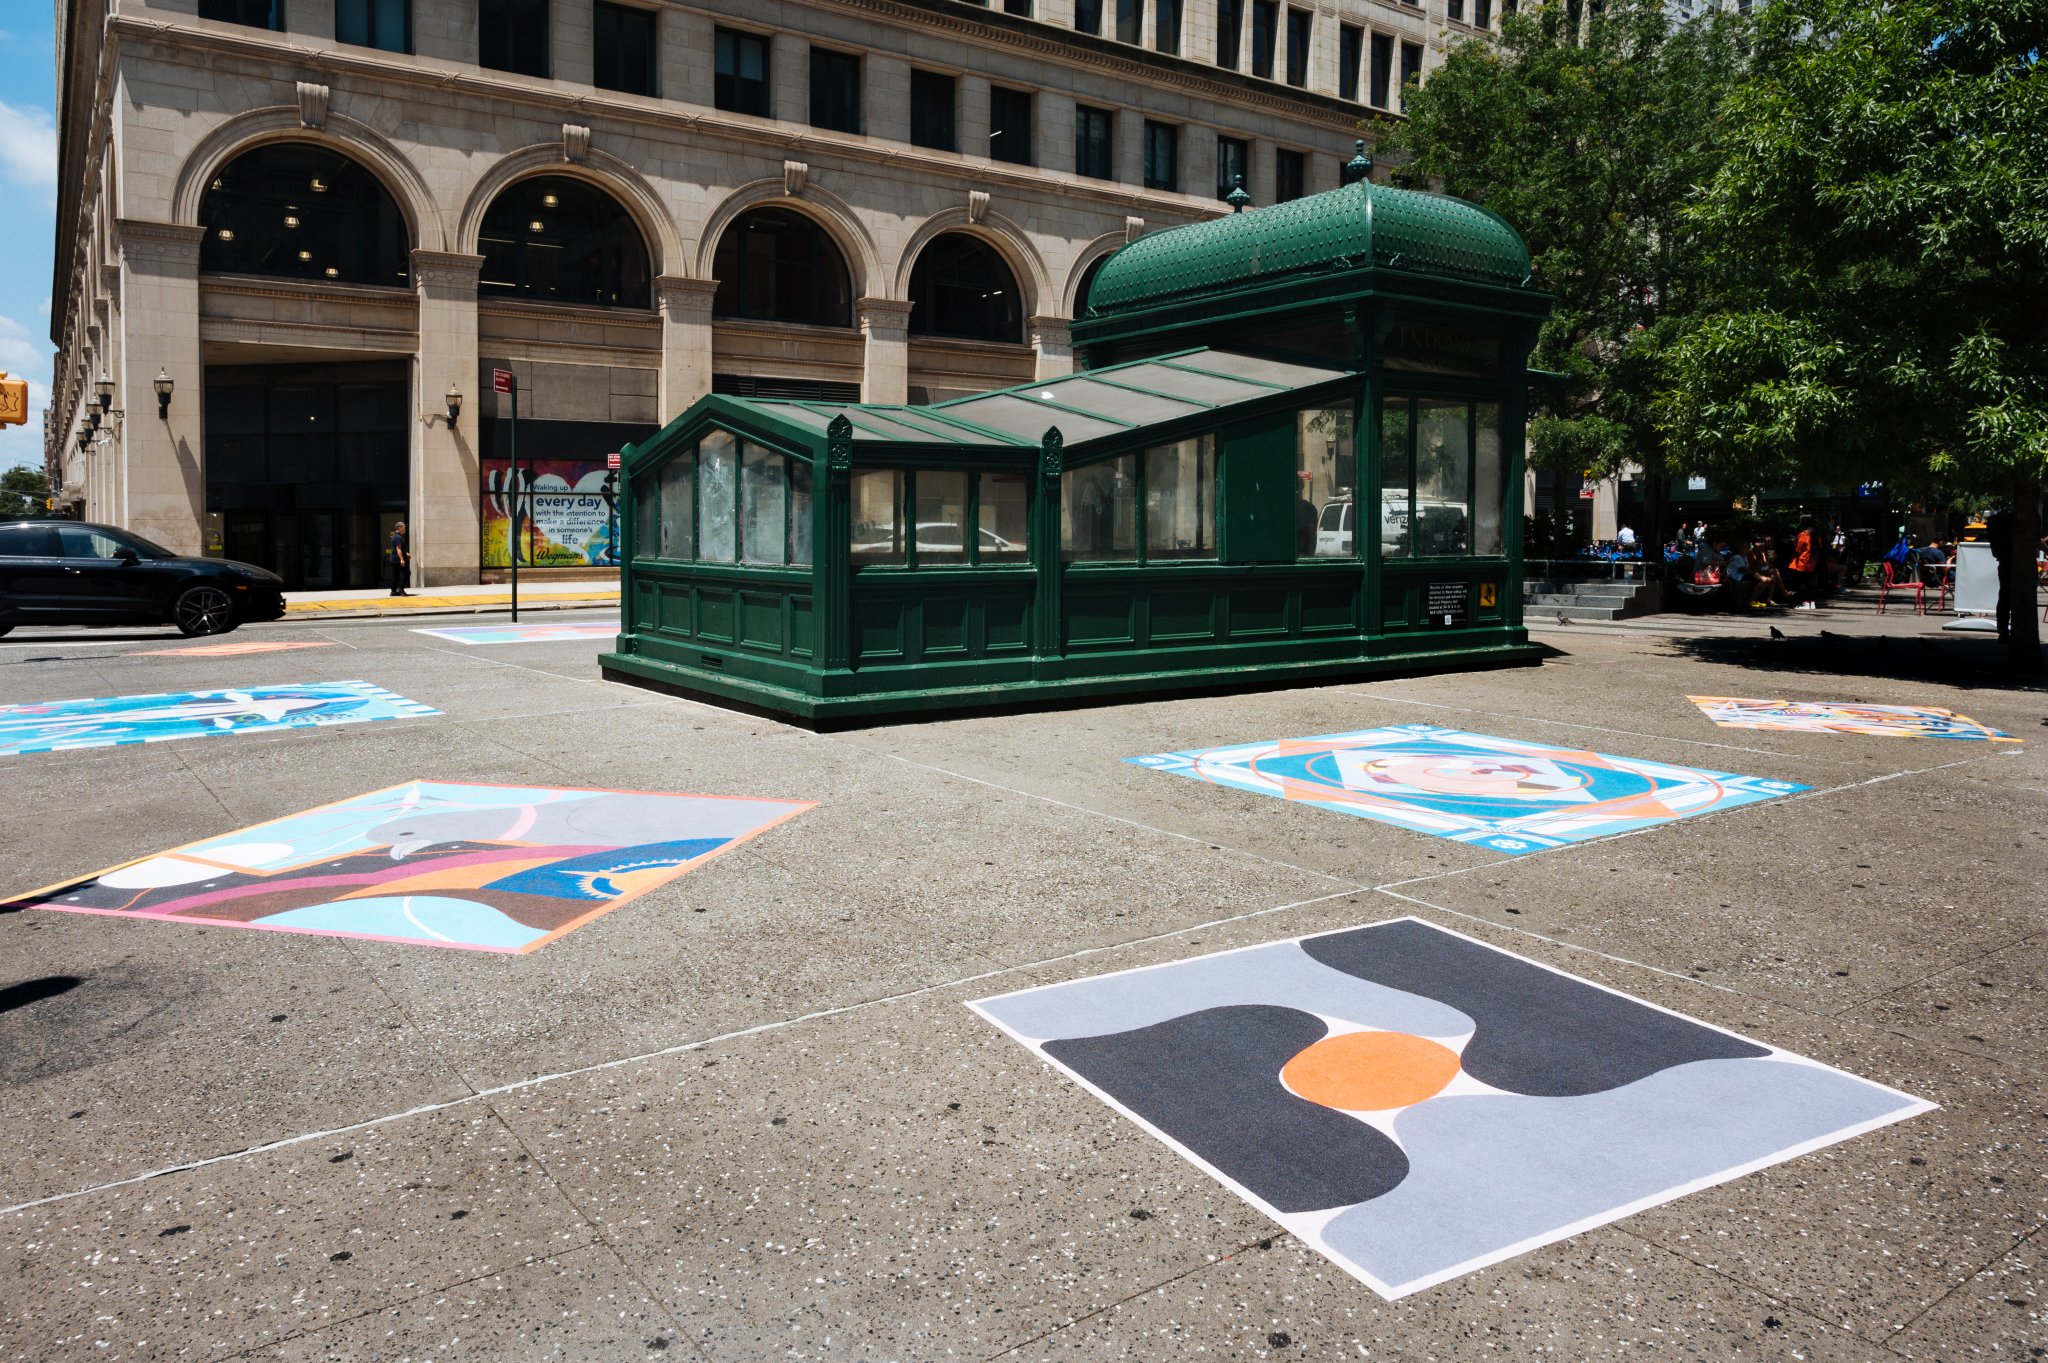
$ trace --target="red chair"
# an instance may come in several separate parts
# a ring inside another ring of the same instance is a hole
[[[1880,596],[1876,613],[1884,613],[1888,595],[1895,591],[1903,593],[1909,591],[1914,595],[1917,613],[1925,615],[1925,586],[1916,575],[1909,575],[1903,578],[1896,576],[1893,564],[1888,561],[1881,561]]]

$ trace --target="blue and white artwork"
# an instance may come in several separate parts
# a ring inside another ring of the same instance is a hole
[[[0,757],[233,734],[254,733],[436,715],[439,711],[363,681],[339,681],[0,705]]]

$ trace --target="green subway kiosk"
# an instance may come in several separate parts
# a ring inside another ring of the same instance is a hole
[[[622,631],[602,662],[606,675],[834,726],[882,716],[1533,660],[1520,612],[1526,361],[1551,300],[1532,283],[1526,245],[1498,216],[1456,199],[1361,182],[1332,192],[1144,237],[1116,252],[1098,272],[1073,333],[1082,369],[1067,376],[924,407],[708,396],[624,456]]]

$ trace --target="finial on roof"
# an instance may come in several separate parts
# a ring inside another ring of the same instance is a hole
[[[1362,181],[1369,180],[1374,163],[1366,151],[1366,145],[1363,139],[1355,141],[1355,155],[1343,165],[1340,175],[1341,183],[1346,186]]]
[[[1231,206],[1233,213],[1241,212],[1254,203],[1252,197],[1244,188],[1243,175],[1235,176],[1234,188],[1225,196],[1225,202]]]

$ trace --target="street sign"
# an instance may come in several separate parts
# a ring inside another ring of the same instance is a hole
[[[493,369],[493,391],[497,394],[511,394],[514,390],[512,372],[500,369]]]
[[[0,426],[26,424],[28,419],[28,386],[26,380],[7,377],[5,371],[0,371]]]
[[[617,470],[621,468],[621,454],[618,452],[611,452],[606,455],[607,463],[608,470]]]

